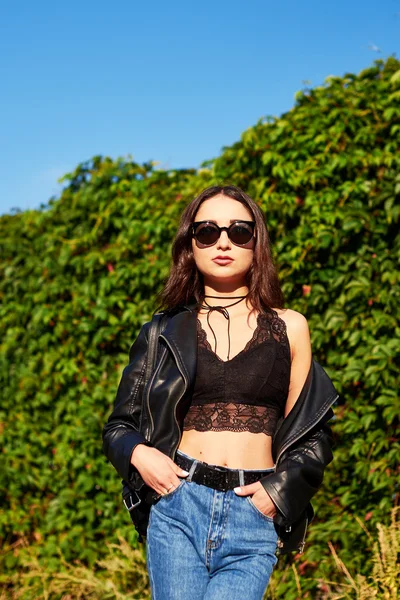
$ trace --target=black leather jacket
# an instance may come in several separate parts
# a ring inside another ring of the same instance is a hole
[[[189,407],[196,372],[197,352],[196,313],[194,304],[183,306],[166,313],[166,325],[160,336],[156,366],[145,390],[144,381],[150,321],[144,324],[129,353],[129,363],[125,368],[118,388],[113,411],[103,429],[103,451],[121,477],[135,490],[140,491],[144,483],[138,472],[130,463],[131,454],[137,444],[146,443],[155,447],[169,456],[173,461],[181,438],[183,421]],[[260,481],[276,505],[278,513],[274,519],[279,526],[289,527],[307,510],[312,519],[313,512],[310,501],[321,485],[325,468],[332,460],[332,436],[327,421],[334,415],[331,406],[339,396],[332,382],[322,367],[313,359],[306,381],[294,406],[286,418],[280,420],[273,438],[272,453],[276,471]]]

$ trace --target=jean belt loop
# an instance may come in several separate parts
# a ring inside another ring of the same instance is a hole
[[[196,459],[194,459],[189,471],[189,474],[185,479],[190,482],[191,481],[197,465],[198,464],[198,460]]]
[[[245,485],[244,478],[244,472],[241,468],[239,471],[239,486],[243,486]]]

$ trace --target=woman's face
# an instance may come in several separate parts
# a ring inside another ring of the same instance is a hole
[[[193,236],[192,241],[192,247],[196,266],[203,275],[205,284],[220,283],[221,281],[241,285],[245,285],[245,276],[251,265],[253,258],[255,242],[254,236],[245,246],[238,246],[231,242],[226,231],[222,231],[218,240],[213,246],[202,247]],[[200,221],[211,220],[221,227],[224,226],[229,227],[231,221],[236,220],[254,221],[252,214],[242,203],[229,197],[220,194],[204,201],[200,206],[194,218],[194,222]],[[230,257],[233,260],[218,264],[214,259],[218,257]]]

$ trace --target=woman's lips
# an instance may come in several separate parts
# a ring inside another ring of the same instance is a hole
[[[221,265],[226,265],[231,263],[232,261],[233,263],[233,259],[227,258],[216,258],[212,260],[214,262]]]

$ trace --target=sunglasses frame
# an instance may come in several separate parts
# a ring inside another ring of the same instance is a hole
[[[243,247],[250,243],[251,240],[254,239],[254,231],[256,223],[255,221],[250,221],[237,219],[228,226],[221,227],[213,221],[206,220],[193,222],[191,225],[192,235],[201,246],[206,247],[210,247],[216,244],[221,236],[221,232],[225,230],[226,231],[230,241],[236,246]],[[204,244],[198,241],[196,237],[196,227],[200,225],[206,223],[212,225],[219,231],[218,237],[214,243],[210,244]],[[252,226],[252,236],[249,241],[244,244],[238,244],[234,242],[231,238],[229,234],[232,227],[238,224],[243,223]]]

